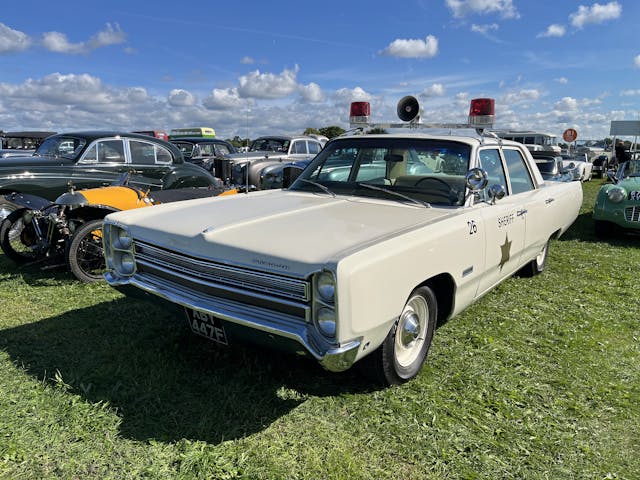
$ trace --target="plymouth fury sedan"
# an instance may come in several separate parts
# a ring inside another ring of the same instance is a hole
[[[109,215],[105,220],[104,237],[108,283],[125,293],[168,302],[196,333],[229,346],[237,341],[261,343],[315,358],[329,371],[343,371],[359,361],[365,372],[385,385],[401,384],[415,377],[423,366],[437,324],[455,315],[512,274],[536,275],[544,269],[551,240],[563,234],[576,218],[583,198],[580,182],[545,182],[525,146],[485,135],[466,136],[430,135],[415,133],[340,136],[329,142],[288,189],[261,191],[221,198],[196,200]],[[363,115],[356,113],[355,118],[361,124]]]

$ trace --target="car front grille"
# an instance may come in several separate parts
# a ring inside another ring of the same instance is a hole
[[[629,207],[625,208],[625,220],[628,222],[640,222],[640,206],[632,206],[634,207]]]
[[[163,278],[181,279],[179,283],[203,285],[223,290],[227,289],[264,296],[271,296],[295,302],[308,302],[310,295],[309,283],[301,279],[258,271],[243,267],[226,265],[221,263],[192,257],[176,252],[139,241],[135,241],[135,257],[137,266],[145,271],[162,272]]]

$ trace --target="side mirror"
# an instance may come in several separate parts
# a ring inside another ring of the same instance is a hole
[[[399,154],[388,154],[384,156],[384,161],[387,162],[395,163],[399,163],[404,161],[404,159],[403,155]]]
[[[506,191],[504,185],[494,184],[489,187],[488,192],[488,196],[494,204],[496,200],[500,200],[501,199],[506,195]]]
[[[472,192],[477,192],[485,188],[488,182],[488,178],[487,173],[483,169],[477,168],[472,168],[466,173],[465,178],[465,183],[467,188]]]

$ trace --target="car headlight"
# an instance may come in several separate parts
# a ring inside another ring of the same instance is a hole
[[[318,309],[316,313],[316,323],[320,332],[324,335],[331,338],[335,337],[336,331],[336,318],[335,311],[330,308],[324,307]]]
[[[114,239],[114,248],[128,250],[131,246],[133,241],[131,237],[127,231],[121,228],[116,228],[116,235]]]
[[[327,302],[333,303],[335,298],[335,279],[332,273],[324,271],[318,275],[316,283],[316,289],[321,299]]]
[[[623,201],[626,197],[626,192],[623,188],[619,187],[615,187],[610,189],[607,193],[609,200],[615,203],[619,203]]]
[[[105,244],[104,248],[107,266],[111,270],[116,274],[120,276],[130,276],[134,274],[136,268],[133,247],[133,239],[127,230],[114,224],[105,223],[103,229],[103,236]]]

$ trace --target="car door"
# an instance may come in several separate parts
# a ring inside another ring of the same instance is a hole
[[[117,181],[121,174],[127,170],[127,159],[124,140],[120,138],[105,138],[94,141],[83,154],[74,167],[72,174],[72,180],[75,188],[93,188],[103,186],[107,186]]]
[[[133,171],[130,182],[142,188],[149,189],[159,189],[163,187],[163,183],[173,167],[173,158],[170,152],[162,146],[155,143],[134,139],[127,139],[127,145],[129,156],[129,166]]]
[[[479,149],[479,166],[488,173],[488,186],[497,185],[501,186],[507,191],[503,198],[479,210],[482,217],[485,230],[485,271],[479,284],[478,292],[479,296],[493,287],[503,279],[513,274],[518,268],[520,264],[520,258],[525,245],[526,225],[526,215],[523,211],[521,194],[511,188],[505,160],[501,154],[498,147]],[[479,193],[478,201],[492,202],[485,190]]]

